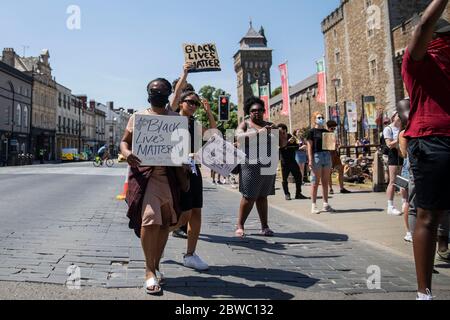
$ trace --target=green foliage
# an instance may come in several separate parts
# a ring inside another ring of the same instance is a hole
[[[273,96],[271,97],[274,97],[282,93],[282,87],[280,86],[276,88],[273,90],[273,91],[271,95]]]
[[[236,129],[238,125],[238,116],[237,114],[238,110],[237,106],[232,103],[230,105],[231,112],[230,113],[230,120],[226,122],[218,121],[218,107],[219,97],[222,95],[229,95],[224,90],[210,86],[203,86],[199,91],[199,95],[209,101],[211,108],[213,114],[217,122],[218,128],[224,135],[227,129]],[[196,116],[197,120],[201,121],[204,127],[209,128],[208,118],[204,109],[202,107],[197,111]]]

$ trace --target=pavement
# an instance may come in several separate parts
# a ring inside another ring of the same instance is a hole
[[[85,299],[151,300],[253,299],[338,300],[410,300],[415,298],[416,282],[410,244],[403,243],[402,217],[388,217],[384,211],[384,195],[363,192],[346,195],[334,195],[331,204],[339,211],[335,214],[310,215],[310,201],[285,202],[280,190],[277,196],[270,198],[270,222],[277,236],[269,238],[259,236],[259,222],[256,212],[252,212],[246,227],[248,237],[242,240],[233,237],[240,197],[236,190],[226,186],[214,186],[205,178],[203,222],[202,232],[197,253],[212,266],[208,272],[200,273],[182,266],[182,257],[186,245],[184,240],[170,237],[161,267],[167,278],[163,297],[146,296],[143,290],[144,260],[139,240],[128,227],[125,203],[114,199],[121,192],[126,172],[125,164],[110,168],[95,168],[89,163],[80,163],[0,169],[0,299],[41,299],[72,300]],[[450,279],[447,266],[441,265],[434,277],[434,294],[439,299],[450,300]],[[70,289],[69,270],[75,275],[80,272],[82,286],[78,289]],[[380,279],[379,288],[369,289],[368,284],[376,276],[379,270]]]

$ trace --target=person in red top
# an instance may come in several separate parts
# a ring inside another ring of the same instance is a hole
[[[416,187],[417,224],[415,229],[413,242],[418,286],[418,300],[432,300],[431,288],[434,258],[436,249],[437,227],[444,211],[450,209],[450,60],[450,23],[440,18],[448,4],[448,0],[433,0],[427,8],[414,32],[413,37],[406,51],[403,62],[402,71],[403,78],[411,100],[411,108],[409,120],[404,136],[408,139],[408,152]]]

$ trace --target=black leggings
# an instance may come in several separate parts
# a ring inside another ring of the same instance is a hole
[[[292,172],[296,185],[296,195],[297,195],[301,194],[302,190],[302,175],[299,167],[297,163],[288,163],[286,164],[282,164],[282,184],[285,195],[289,195],[288,180],[289,176]]]

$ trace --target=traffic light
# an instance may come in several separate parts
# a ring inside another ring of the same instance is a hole
[[[230,98],[227,96],[220,96],[219,99],[219,120],[222,121],[229,121],[230,119]]]

